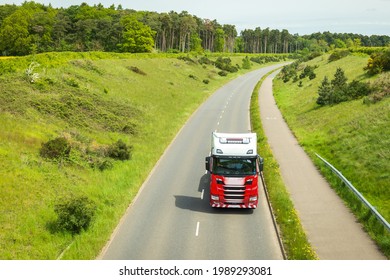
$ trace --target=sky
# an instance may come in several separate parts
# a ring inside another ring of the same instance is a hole
[[[72,5],[79,5],[84,2],[92,6],[100,3],[105,7],[109,7],[113,4],[117,7],[120,3],[124,9],[133,9],[139,11],[154,11],[160,13],[174,11],[179,13],[184,11],[203,19],[217,20],[218,23],[235,25],[238,33],[245,29],[266,28],[282,30],[286,29],[292,34],[303,35],[328,31],[332,33],[353,33],[367,35],[390,35],[390,0],[262,0],[68,0],[64,1],[54,0],[35,0],[36,3],[49,4],[56,8],[62,7],[66,8]],[[19,5],[26,0],[0,0],[0,4],[14,4]]]

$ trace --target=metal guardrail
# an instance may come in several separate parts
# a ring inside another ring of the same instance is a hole
[[[367,206],[376,217],[385,227],[389,232],[390,230],[390,225],[381,215],[364,197],[342,174],[340,171],[339,171],[332,165],[320,156],[321,155],[316,154],[316,156],[322,160],[332,171],[334,173],[345,183],[348,187],[359,199],[362,202]]]

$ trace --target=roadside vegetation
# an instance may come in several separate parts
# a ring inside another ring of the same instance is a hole
[[[260,55],[227,55],[223,54],[207,55],[177,54],[123,54],[98,52],[86,53],[63,52],[40,54],[22,57],[7,58],[0,61],[0,190],[0,259],[94,259],[105,244],[141,185],[165,149],[191,114],[208,96],[225,83],[243,73],[265,65],[252,61],[248,64],[248,57],[260,61]],[[267,61],[284,61],[288,55],[273,55]]]
[[[390,234],[376,219],[324,165],[315,155],[317,153],[337,168],[381,214],[388,222],[390,218],[390,206],[389,202],[390,192],[389,184],[390,178],[389,168],[390,156],[390,102],[389,49],[373,50],[369,53],[365,52],[345,52],[322,54],[308,61],[300,61],[284,69],[274,81],[274,92],[277,103],[284,117],[300,143],[327,179],[333,186],[339,195],[343,197],[365,229],[375,241],[388,258],[390,255]],[[313,77],[302,75],[308,68],[314,72]]]

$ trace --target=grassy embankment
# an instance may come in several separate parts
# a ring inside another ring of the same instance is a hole
[[[146,177],[167,146],[190,115],[210,94],[223,84],[248,70],[241,70],[224,78],[216,73],[220,71],[211,65],[202,65],[178,59],[176,55],[136,55],[93,53],[49,53],[29,57],[2,59],[0,65],[0,156],[0,259],[94,259],[105,244],[116,225]],[[94,219],[89,229],[73,236],[59,229],[56,223],[55,205],[70,194],[78,196],[86,196],[97,205]],[[40,157],[41,144],[60,136],[64,136],[71,145],[69,158],[58,160],[48,160]],[[131,160],[123,161],[101,158],[104,150],[119,139],[133,147]],[[232,65],[242,65],[243,55],[231,56]],[[32,60],[40,64],[32,69],[28,77],[25,72]],[[254,63],[252,69],[262,65]]]
[[[350,192],[324,165],[314,154],[319,154],[338,169],[364,196],[381,214],[386,220],[390,222],[390,170],[389,166],[390,156],[390,98],[385,98],[376,104],[364,104],[362,99],[346,102],[331,106],[320,106],[316,104],[318,88],[325,75],[332,81],[337,68],[340,67],[344,70],[349,83],[353,80],[368,81],[379,77],[368,77],[362,69],[367,65],[368,55],[354,54],[333,62],[328,62],[328,55],[324,55],[304,64],[319,67],[314,70],[316,78],[312,80],[308,78],[303,79],[301,87],[298,82],[289,81],[285,83],[280,79],[274,79],[274,92],[277,103],[284,117],[300,143],[322,172],[332,184],[341,197],[343,197],[368,232],[386,255],[390,257],[390,235]]]

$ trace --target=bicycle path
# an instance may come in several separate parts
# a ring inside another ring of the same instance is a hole
[[[259,98],[259,103],[263,127],[272,151],[279,165],[282,176],[309,240],[320,259],[327,260],[383,260],[387,259],[379,250],[374,242],[363,229],[361,225],[319,172],[297,141],[285,122],[276,104],[272,91],[272,80],[277,73],[273,73],[265,79],[260,89]]]

